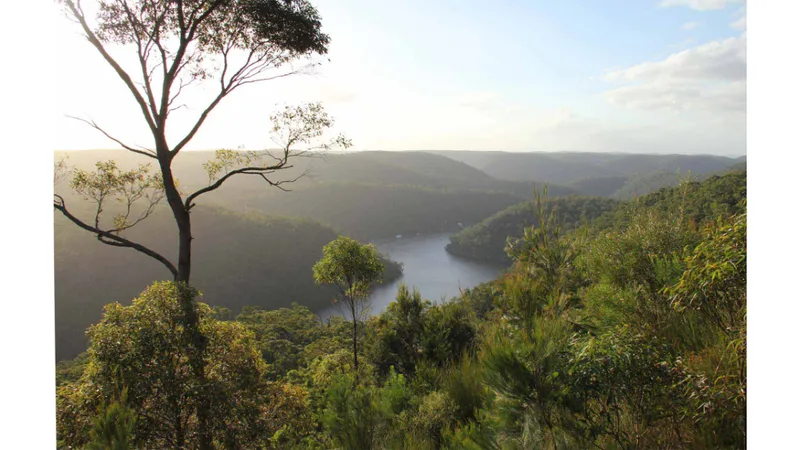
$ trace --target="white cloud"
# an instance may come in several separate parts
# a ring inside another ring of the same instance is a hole
[[[604,77],[608,81],[641,81],[665,79],[672,80],[742,80],[746,78],[746,36],[740,36],[719,41],[715,41],[685,50],[672,55],[661,61],[644,63],[621,70],[609,73]]]
[[[731,27],[738,30],[745,30],[746,28],[746,16],[741,17],[741,18],[730,24]]]
[[[662,7],[685,6],[698,11],[715,10],[723,9],[730,5],[743,3],[743,0],[662,0],[659,5]]]
[[[737,81],[720,85],[708,86],[680,83],[676,84],[666,83],[651,83],[642,85],[628,86],[608,91],[603,96],[612,104],[630,108],[648,110],[667,110],[675,112],[691,111],[720,112],[744,112],[746,108],[746,81]]]
[[[707,43],[671,55],[663,60],[644,63],[608,73],[605,77],[606,81],[634,83],[607,91],[602,96],[611,104],[627,108],[650,111],[665,111],[675,113],[693,112],[709,114],[731,114],[743,116],[746,111],[746,35]]]
[[[698,28],[700,25],[700,23],[698,22],[688,22],[682,25],[682,27],[683,30],[690,30]]]

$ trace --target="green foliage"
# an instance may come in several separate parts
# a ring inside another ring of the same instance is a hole
[[[433,449],[440,448],[442,444],[442,432],[446,430],[451,426],[456,410],[456,406],[453,402],[445,393],[438,391],[434,391],[422,398],[418,409],[411,422],[411,437],[413,444],[413,448],[429,448]]]
[[[232,169],[249,166],[254,161],[258,160],[262,155],[254,151],[241,151],[226,149],[220,149],[215,151],[214,158],[203,163],[203,167],[207,174],[209,183],[216,181],[221,173],[226,176]]]
[[[339,292],[346,307],[351,316],[353,327],[352,342],[354,369],[358,370],[358,322],[365,319],[368,311],[368,302],[369,290],[373,282],[379,281],[385,266],[381,263],[377,249],[371,244],[363,245],[352,239],[340,236],[323,247],[323,257],[313,267],[314,279],[317,284],[327,284],[335,286]]]
[[[425,357],[431,362],[441,367],[459,360],[467,353],[473,349],[477,339],[477,327],[474,314],[465,303],[458,301],[452,301],[434,305],[427,311],[421,343]]]
[[[504,251],[509,238],[512,242],[522,238],[525,230],[539,225],[537,221],[539,212],[535,198],[534,201],[523,202],[510,207],[484,220],[478,224],[467,228],[451,236],[447,248],[448,252],[462,256],[504,263],[510,263],[510,258]],[[555,211],[559,221],[566,230],[578,228],[586,221],[590,221],[612,210],[618,204],[614,200],[595,197],[558,197],[543,200],[546,211]]]
[[[569,368],[566,374],[568,388],[568,400],[562,426],[580,440],[599,443],[603,446],[661,448],[669,442],[679,442],[686,427],[681,422],[681,411],[685,403],[680,391],[674,388],[682,379],[683,373],[672,359],[669,348],[655,340],[635,334],[627,327],[611,328],[598,336],[576,340],[570,352]]]
[[[472,357],[465,357],[453,364],[447,369],[442,381],[442,390],[452,402],[454,407],[453,418],[456,422],[465,423],[477,420],[479,412],[486,404],[490,393],[483,382],[483,367],[478,360]]]
[[[594,221],[592,228],[602,231],[614,228],[619,229],[627,227],[635,209],[645,209],[659,214],[666,215],[681,212],[686,223],[702,224],[721,215],[727,216],[744,212],[744,205],[743,201],[746,197],[747,187],[746,172],[740,171],[736,171],[720,175],[713,175],[702,181],[686,181],[675,187],[664,188],[652,193],[625,203]]]
[[[425,315],[431,306],[430,302],[422,300],[420,293],[415,289],[411,294],[405,284],[401,284],[398,288],[397,294],[394,301],[388,305],[387,309],[378,319],[371,328],[374,337],[370,339],[373,343],[369,349],[369,357],[381,376],[386,375],[390,369],[396,369],[401,373],[410,376],[414,374],[417,362],[423,355],[423,341],[425,334]]]
[[[351,299],[361,299],[367,296],[372,283],[378,280],[384,269],[384,265],[380,262],[377,249],[371,244],[363,245],[352,239],[340,236],[323,247],[323,257],[313,267],[315,281],[319,284],[327,284],[336,286],[344,297]]]
[[[273,140],[282,147],[280,151],[250,151],[223,149],[215,151],[214,158],[203,163],[210,184],[219,179],[226,179],[235,169],[244,174],[264,174],[263,179],[273,186],[278,186],[287,182],[295,182],[297,178],[280,181],[275,181],[266,176],[276,171],[284,169],[291,158],[309,156],[313,152],[329,151],[335,148],[346,150],[352,146],[352,142],[341,135],[330,141],[319,141],[328,129],[333,126],[334,121],[319,102],[286,107],[269,117],[272,125]],[[301,149],[295,149],[299,145],[304,147]]]
[[[118,304],[108,305],[102,322],[92,327],[88,333],[91,340],[89,365],[79,382],[62,386],[58,392],[58,437],[69,445],[85,445],[96,407],[115,396],[119,386],[126,386],[128,404],[137,416],[134,431],[136,447],[180,447],[195,442],[197,423],[193,414],[198,392],[203,391],[211,398],[212,433],[216,441],[248,447],[265,440],[281,423],[273,420],[276,414],[283,414],[283,406],[272,403],[281,400],[274,387],[263,382],[265,366],[255,344],[254,335],[238,323],[214,321],[210,307],[202,303],[196,305],[201,330],[208,340],[205,383],[200,385],[189,370],[186,340],[192,338],[184,332],[182,311],[179,299],[186,289],[174,283],[157,283],[150,287],[127,308]]]
[[[538,192],[534,199],[539,224],[526,229],[521,239],[515,240],[509,238],[506,250],[508,254],[515,262],[515,268],[503,280],[504,294],[501,302],[513,320],[521,325],[523,333],[530,334],[533,330],[533,322],[542,315],[557,316],[576,306],[576,298],[572,293],[577,284],[577,280],[574,263],[578,256],[577,243],[573,237],[562,236],[562,227],[554,208],[547,209]]]
[[[732,217],[719,219],[705,228],[703,240],[694,248],[688,247],[684,253],[685,270],[677,283],[664,289],[672,295],[673,306],[684,315],[696,314],[704,320],[708,327],[716,331],[708,346],[688,356],[684,362],[688,373],[683,384],[686,395],[690,398],[691,409],[686,412],[703,432],[699,437],[704,444],[729,447],[736,447],[746,437],[746,391],[747,385],[746,318],[746,212]]]
[[[165,193],[163,181],[160,174],[150,175],[150,164],[140,165],[134,170],[121,170],[113,160],[102,162],[97,162],[95,171],[91,172],[80,169],[73,169],[70,186],[77,194],[95,204],[94,221],[94,226],[118,234],[134,226],[149,216],[164,197]],[[121,212],[113,216],[110,228],[101,224],[102,216],[110,201],[121,205]],[[135,212],[141,203],[145,204],[141,211]]]
[[[681,309],[693,309],[698,311],[725,331],[736,332],[738,324],[742,323],[745,305],[747,264],[746,249],[747,240],[746,231],[746,212],[729,218],[720,218],[717,223],[710,224],[706,227],[702,241],[692,249],[685,252],[684,263],[686,268],[677,284],[668,290],[672,295],[674,307]]]
[[[90,330],[93,344],[85,359],[59,366],[59,437],[62,442],[83,445],[102,433],[92,432],[100,405],[112,403],[122,384],[129,389],[134,447],[170,445],[155,433],[170,433],[169,422],[152,419],[153,414],[172,413],[171,398],[185,417],[187,444],[195,437],[187,393],[208,388],[213,394],[214,440],[220,446],[254,448],[434,449],[621,448],[744,448],[746,441],[746,218],[744,202],[730,203],[744,193],[741,175],[735,173],[658,192],[627,204],[581,230],[570,229],[550,202],[537,196],[534,202],[535,225],[509,241],[508,250],[514,263],[500,279],[477,287],[441,304],[425,300],[417,290],[402,285],[386,312],[363,322],[364,362],[357,366],[348,341],[356,336],[353,322],[337,317],[323,324],[308,308],[298,305],[273,311],[246,307],[234,322],[219,322],[224,313],[199,304],[201,323],[210,339],[208,386],[194,385],[179,344],[183,338],[168,285],[157,287],[129,307],[110,305],[104,321]],[[342,293],[364,295],[356,274],[349,278],[331,267],[359,272],[365,246],[342,238],[347,251],[330,246],[317,273],[319,280],[342,283]],[[96,429],[105,431],[127,423],[118,413],[106,414]],[[720,194],[716,205],[699,205],[715,192]],[[365,252],[374,263],[374,249]]]
[[[611,196],[616,199],[627,200],[637,197],[646,195],[664,188],[676,186],[682,182],[680,181],[685,181],[678,171],[657,171],[652,173],[640,174],[635,174],[629,177],[625,184],[615,191]],[[699,177],[691,176],[695,179]]]
[[[561,236],[550,212],[539,209],[539,228],[531,229],[516,253],[517,262],[497,287],[501,297],[496,301],[505,314],[490,329],[479,348],[484,380],[497,396],[487,402],[474,423],[456,428],[447,438],[450,445],[465,448],[716,448],[741,447],[745,434],[745,313],[746,231],[744,215],[726,216],[698,233],[695,222],[709,219],[709,210],[743,210],[743,205],[724,206],[738,197],[738,173],[658,193],[659,201],[648,200],[618,211],[616,224],[584,236]],[[723,186],[734,189],[714,207],[699,205],[711,191],[724,190]],[[582,242],[579,253],[569,242]]]
[[[81,378],[90,360],[90,356],[88,352],[84,352],[77,355],[74,359],[70,360],[59,361],[56,365],[56,386],[60,386],[66,384],[75,382]]]
[[[498,298],[502,295],[502,291],[498,287],[498,283],[494,282],[487,282],[474,287],[463,290],[460,300],[465,303],[476,316],[477,320],[482,320],[487,319],[489,314],[495,309]]]
[[[626,287],[640,286],[652,294],[657,293],[660,284],[658,264],[660,264],[659,255],[676,255],[686,246],[696,242],[697,234],[684,226],[676,215],[667,216],[651,211],[643,211],[634,214],[629,226],[619,231],[613,231],[597,236],[590,247],[584,260],[590,273],[597,279],[607,280],[617,285]]]
[[[126,404],[127,400],[127,393],[124,389],[119,399],[108,405],[100,408],[100,412],[95,419],[89,435],[90,442],[85,448],[88,450],[129,450],[134,448],[133,441],[133,435],[136,419],[134,411]]]
[[[457,362],[474,348],[477,341],[477,328],[475,315],[465,302],[456,300],[439,304],[433,304],[429,301],[423,300],[416,289],[410,294],[406,286],[401,284],[395,300],[377,320],[371,323],[370,330],[372,343],[369,348],[369,359],[376,368],[380,376],[385,376],[391,368],[409,377],[417,375],[417,381],[425,379],[425,374],[417,374],[417,369],[422,366],[423,372],[438,373],[439,369]],[[438,384],[438,380],[429,379],[425,383]]]
[[[380,393],[380,410],[389,418],[400,414],[404,411],[409,408],[413,394],[404,376],[395,372],[391,367]]]
[[[316,358],[331,354],[347,347],[348,332],[346,324],[338,317],[329,325],[324,325],[312,311],[306,307],[295,304],[290,308],[283,308],[275,310],[264,310],[252,307],[246,307],[235,320],[254,332],[263,358],[267,365],[265,375],[268,379],[277,380],[285,378],[293,371],[303,370]]]
[[[72,171],[67,162],[69,158],[69,154],[65,154],[59,157],[56,157],[54,164],[54,174],[53,183],[54,187],[61,183],[69,174]]]
[[[338,376],[334,378],[326,392],[327,407],[322,416],[322,422],[330,435],[340,448],[357,450],[366,449],[391,448],[386,445],[392,431],[392,417],[402,413],[409,405],[411,394],[404,377],[391,370],[382,387],[359,384],[354,377],[348,374]]]

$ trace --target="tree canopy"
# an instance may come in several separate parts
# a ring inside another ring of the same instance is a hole
[[[357,326],[359,321],[364,319],[365,314],[368,310],[368,302],[369,290],[373,282],[378,281],[384,269],[377,250],[371,243],[365,245],[345,236],[340,236],[323,247],[323,257],[313,267],[314,280],[319,284],[329,284],[335,286],[340,294],[353,323],[353,333],[352,340],[353,348],[354,368],[358,371],[358,333]]]
[[[299,407],[303,399],[290,397],[282,386],[267,383],[263,377],[266,367],[256,344],[254,334],[241,323],[216,321],[209,306],[198,303],[199,323],[209,343],[206,355],[206,377],[199,378],[195,376],[188,363],[186,340],[191,337],[185,333],[181,297],[188,288],[180,283],[164,282],[152,285],[130,306],[108,305],[103,320],[89,329],[91,345],[88,351],[90,361],[79,380],[61,386],[58,392],[59,440],[68,445],[83,445],[90,436],[97,407],[105,402],[119,400],[124,389],[126,407],[132,410],[135,423],[132,429],[134,447],[159,448],[181,448],[198,445],[199,433],[195,405],[201,393],[210,398],[211,436],[218,445],[252,448],[265,442],[285,423],[273,421],[288,409]],[[113,414],[112,409],[103,414]]]

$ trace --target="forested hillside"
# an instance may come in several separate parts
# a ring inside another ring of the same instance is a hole
[[[534,181],[559,184],[567,184],[587,178],[604,178],[637,174],[646,174],[658,171],[703,174],[722,170],[731,165],[741,162],[741,158],[705,155],[676,155],[629,154],[564,152],[531,152],[527,153],[487,152],[437,151],[435,153],[464,162],[498,179]]]
[[[510,205],[517,203],[522,197],[502,192],[471,190],[441,189],[404,185],[384,185],[350,182],[329,182],[274,195],[243,199],[248,210],[256,210],[284,216],[305,217],[320,221],[360,240],[391,238],[398,234],[409,235],[455,231],[459,229],[459,223],[466,225],[478,222]]]
[[[568,186],[573,188],[585,195],[608,197],[613,197],[628,181],[630,177],[626,176],[606,176],[602,177],[590,177],[584,178],[570,182]]]
[[[746,433],[746,175],[740,172],[668,189],[619,205],[590,223],[587,231],[573,228],[578,215],[558,215],[569,204],[600,210],[613,207],[614,201],[580,198],[536,201],[515,207],[535,222],[506,248],[514,263],[505,275],[439,305],[426,301],[415,290],[402,287],[385,313],[367,320],[359,330],[358,369],[353,364],[352,325],[341,317],[322,323],[308,308],[298,305],[281,309],[246,308],[234,319],[200,305],[201,322],[210,338],[208,383],[219,395],[213,398],[213,441],[220,446],[247,448],[455,449],[574,448],[744,448]],[[152,286],[128,307],[109,305],[101,322],[90,329],[91,348],[74,361],[58,365],[58,436],[63,445],[81,446],[91,441],[93,419],[123,425],[138,447],[167,447],[178,432],[196,437],[189,392],[194,381],[182,355],[178,308],[178,288],[169,283]],[[127,388],[127,402],[104,407],[103,400],[114,397],[120,383]],[[178,429],[160,417],[185,417]],[[124,411],[121,419],[97,411]],[[553,201],[566,202],[563,208],[550,208]]]
[[[382,239],[400,234],[428,233],[459,230],[459,224],[473,224],[531,195],[535,186],[533,182],[520,182],[495,179],[461,162],[425,152],[359,152],[348,154],[330,154],[323,157],[293,159],[292,168],[281,171],[277,179],[291,180],[305,174],[294,183],[283,185],[289,192],[270,187],[261,180],[250,177],[234,178],[222,188],[206,195],[203,201],[240,212],[256,211],[271,215],[307,218],[327,224],[344,233],[362,240]],[[209,181],[202,165],[214,156],[213,152],[190,152],[176,165],[175,172],[183,188],[188,191],[206,186]],[[92,170],[96,161],[115,158],[120,168],[133,167],[147,160],[119,151],[78,151],[56,154],[57,159],[68,153],[70,166]],[[553,196],[575,193],[574,189],[561,186],[550,186],[550,191]]]
[[[505,253],[507,239],[517,239],[522,235],[525,228],[537,225],[535,205],[531,200],[511,206],[473,226],[469,227],[450,237],[450,242],[446,248],[448,252],[456,255],[508,264],[512,261]],[[555,210],[566,229],[572,229],[590,221],[613,209],[618,204],[614,200],[596,197],[561,197],[547,200],[546,208]]]
[[[671,187],[677,185],[683,178],[690,177],[695,179],[700,178],[696,175],[688,175],[677,172],[657,171],[651,173],[641,174],[636,174],[629,176],[624,185],[620,186],[611,196],[617,199],[626,200],[649,194],[663,188]]]
[[[323,153],[293,159],[291,166],[280,173],[281,179],[292,179],[302,174],[307,174],[292,184],[292,190],[315,184],[334,181],[345,182],[358,182],[383,185],[403,185],[418,186],[436,189],[466,189],[496,191],[526,196],[532,192],[534,184],[541,180],[512,181],[496,178],[460,161],[430,152],[410,151],[365,151],[341,153]],[[55,152],[55,160],[68,155],[70,165],[78,168],[92,170],[97,161],[113,159],[122,167],[132,167],[148,161],[140,156],[120,150],[86,150],[82,151]],[[207,175],[202,165],[214,157],[214,151],[194,151],[185,153],[181,160],[176,161],[174,169],[177,177],[187,189],[203,187],[208,184]],[[270,189],[258,180],[246,178],[232,179],[225,188],[233,199],[244,192],[253,196],[253,192],[270,193]],[[575,193],[574,189],[550,183],[553,196]]]
[[[245,306],[276,308],[298,302],[316,311],[330,306],[334,293],[330,288],[314,285],[311,267],[321,255],[321,248],[337,236],[336,230],[310,220],[263,216],[256,213],[243,215],[219,208],[198,206],[193,213],[198,219],[194,232],[196,246],[193,257],[197,261],[194,284],[203,294],[203,301],[214,306],[227,307],[236,315]],[[100,319],[103,305],[115,302],[126,304],[154,280],[170,280],[170,274],[157,262],[134,251],[117,249],[100,243],[90,234],[58,215],[55,219],[55,275],[56,353],[57,359],[71,358],[86,348],[84,332],[88,326]],[[130,231],[129,236],[164,254],[174,247],[174,225],[168,211],[162,209]],[[388,281],[400,276],[401,268],[386,260],[387,268],[384,275]]]
[[[576,194],[609,197],[622,200],[645,195],[665,187],[676,186],[683,178],[690,177],[699,181],[714,174],[742,170],[746,167],[746,157],[733,158],[705,155],[661,155],[563,152],[555,153],[520,153],[441,151],[435,153],[464,162],[498,179],[524,181],[535,180],[572,189]]]
[[[702,181],[687,181],[679,187],[664,188],[650,194],[620,204],[620,207],[608,213],[594,221],[594,229],[603,229],[626,224],[630,216],[630,209],[645,208],[664,214],[676,212],[694,224],[698,224],[712,219],[720,215],[727,215],[743,213],[744,207],[742,202],[747,196],[747,176],[745,171],[732,171],[722,175],[713,175]]]
[[[732,171],[723,175],[714,175],[703,181],[687,181],[680,190],[676,187],[660,189],[656,192],[637,198],[631,202],[619,202],[609,199],[586,197],[566,197],[549,199],[546,203],[549,208],[554,206],[566,230],[581,225],[584,218],[598,229],[611,226],[628,216],[630,207],[645,206],[664,213],[682,208],[686,217],[698,223],[722,213],[727,214],[742,212],[739,202],[746,197],[746,173],[742,171]],[[511,261],[504,251],[507,238],[514,240],[521,237],[525,228],[536,224],[533,202],[524,202],[508,208],[484,220],[453,235],[447,249],[451,253],[462,256],[506,263]]]

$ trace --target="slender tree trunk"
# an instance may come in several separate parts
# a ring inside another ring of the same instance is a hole
[[[212,450],[212,438],[210,422],[210,403],[206,389],[205,365],[206,339],[199,327],[199,319],[197,313],[195,297],[189,289],[182,289],[180,301],[184,317],[184,329],[190,344],[188,351],[189,364],[196,382],[196,390],[192,393],[196,400],[196,414],[198,421],[199,450]],[[159,159],[167,200],[175,218],[179,234],[179,252],[177,274],[174,281],[184,283],[186,288],[189,287],[191,268],[191,249],[192,241],[190,216],[184,205],[171,171],[171,159],[165,146],[158,149]]]
[[[185,438],[184,431],[179,413],[176,413],[174,418],[175,436],[175,444],[176,448],[185,448]]]
[[[351,307],[351,311],[353,322],[353,345],[354,367],[355,372],[357,377],[358,371],[357,343],[357,321],[355,307],[355,300],[351,299],[350,303]]]
[[[179,235],[179,252],[177,272],[175,281],[188,284],[190,280],[191,270],[191,246],[192,242],[191,227],[191,222],[189,213],[186,209],[176,185],[175,180],[171,171],[171,156],[163,156],[159,151],[159,159],[165,190],[167,200],[177,224]]]

